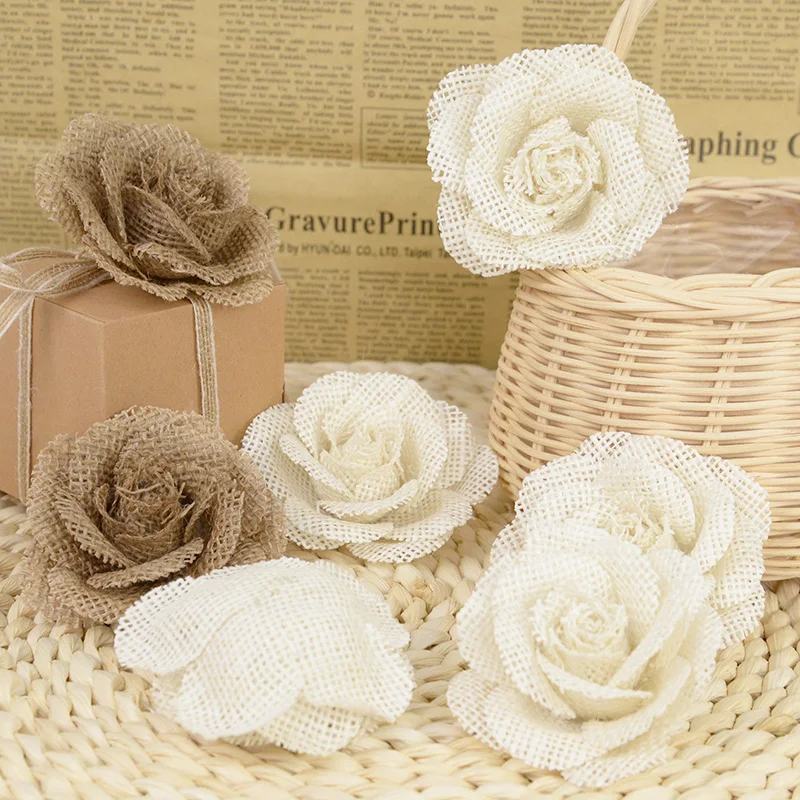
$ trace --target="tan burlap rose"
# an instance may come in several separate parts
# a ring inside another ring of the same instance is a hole
[[[173,126],[132,124],[89,114],[70,122],[56,151],[43,159],[36,171],[36,193],[41,206],[117,283],[134,286],[172,301],[196,294],[212,302],[235,306],[256,302],[268,294],[272,286],[273,259],[278,243],[277,231],[264,212],[248,203],[249,180],[244,170],[233,160],[205,149],[190,135]]]
[[[33,476],[27,516],[33,540],[26,558],[26,599],[50,620],[67,623],[113,623],[143,593],[164,582],[182,576],[195,577],[224,566],[246,564],[282,556],[285,544],[283,517],[260,474],[248,457],[226,441],[221,431],[196,414],[149,407],[131,409],[91,427],[83,436],[58,436],[40,454]]]

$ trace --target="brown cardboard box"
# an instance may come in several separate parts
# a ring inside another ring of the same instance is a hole
[[[91,425],[136,404],[200,411],[201,403],[192,305],[187,301],[169,302],[134,288],[109,282],[68,297],[35,300],[33,319],[32,409],[32,463],[42,448],[59,433],[82,433]],[[238,445],[251,419],[266,408],[282,401],[284,378],[284,328],[286,287],[276,272],[276,284],[269,297],[257,304],[240,307],[213,306],[221,423],[226,436]],[[0,339],[0,490],[17,496],[17,371],[18,323]],[[22,270],[28,275],[52,262],[43,258],[26,264]],[[0,302],[8,295],[7,290],[0,289]]]

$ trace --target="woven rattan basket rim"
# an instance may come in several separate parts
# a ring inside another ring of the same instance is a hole
[[[702,212],[708,204],[720,200],[730,203],[736,203],[756,206],[766,203],[779,202],[783,203],[790,202],[800,203],[800,177],[755,178],[724,176],[709,176],[691,179],[686,195],[681,204],[682,208],[689,207],[696,213]]]
[[[797,306],[800,302],[800,261],[797,266],[776,268],[764,273],[734,272],[714,272],[678,277],[655,274],[624,266],[605,266],[586,270],[550,271],[521,271],[520,278],[521,285],[535,285],[536,289],[559,295],[564,300],[572,300],[584,310],[604,310],[608,304],[624,304],[626,312],[666,319],[675,318],[691,309],[692,319],[745,318],[752,321],[755,315],[762,314],[760,320],[778,320],[797,316]],[[716,204],[740,204],[754,212],[767,210],[771,203],[797,203],[798,223],[800,223],[800,178],[762,179],[730,178],[701,178],[692,181],[678,214],[709,215]]]
[[[681,278],[674,278],[615,267],[598,267],[590,270],[575,270],[538,274],[533,272],[523,273],[520,278],[522,289],[529,285],[561,297],[564,302],[571,300],[585,312],[607,310],[610,303],[615,305],[624,304],[627,313],[666,319],[678,319],[690,309],[693,320],[746,318],[752,322],[759,312],[764,312],[761,321],[797,318],[800,301],[800,268],[780,268],[764,275],[715,273]]]

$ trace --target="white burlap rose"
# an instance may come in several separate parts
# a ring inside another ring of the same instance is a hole
[[[657,230],[664,216],[674,210],[684,195],[689,175],[686,148],[667,103],[647,86],[634,80],[621,60],[610,50],[592,45],[566,45],[549,51],[525,50],[497,64],[459,68],[444,78],[429,104],[429,167],[442,187],[439,202],[439,228],[444,245],[453,258],[471,271],[488,276],[522,269],[588,267],[630,259]]]
[[[746,472],[725,459],[703,456],[695,449],[675,439],[618,432],[590,436],[574,454],[555,460],[530,474],[523,483],[516,506],[517,515],[513,525],[519,529],[520,535],[559,536],[559,527],[548,524],[573,520],[599,527],[632,542],[644,550],[661,549],[680,550],[695,559],[713,588],[708,600],[723,619],[726,645],[737,642],[753,630],[764,612],[764,591],[760,581],[764,570],[763,545],[769,531],[771,518],[767,492]]]
[[[686,725],[696,703],[705,698],[723,636],[719,615],[704,601],[709,589],[697,561],[675,550],[641,551],[638,547],[602,530],[573,522],[553,526],[548,537],[518,540],[518,531],[507,528],[500,538],[511,536],[517,546],[492,551],[492,564],[457,617],[459,649],[471,667],[454,678],[447,692],[448,704],[465,729],[489,745],[535,767],[556,770],[578,785],[602,787],[665,760],[671,736]],[[559,537],[565,546],[552,546]]]
[[[499,466],[490,448],[476,445],[467,416],[458,408],[435,400],[414,381],[404,376],[384,373],[361,374],[338,371],[318,379],[302,393],[296,403],[272,407],[254,419],[241,445],[261,469],[270,488],[284,503],[288,538],[309,549],[334,549],[346,544],[355,556],[372,561],[409,561],[438,549],[450,536],[454,528],[470,520],[473,505],[483,500],[496,483]]]
[[[414,685],[413,671],[405,652],[410,636],[394,617],[384,599],[357,580],[351,572],[330,562],[284,559],[218,570],[202,577],[178,579],[148,593],[125,613],[116,632],[115,648],[122,665],[149,671],[153,676],[155,708],[199,736],[251,746],[273,743],[296,752],[325,755],[343,747],[359,734],[396,719],[408,707]]]

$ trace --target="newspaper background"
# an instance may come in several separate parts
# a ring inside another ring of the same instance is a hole
[[[252,176],[252,201],[269,211],[283,237],[280,265],[290,290],[286,357],[299,360],[395,359],[461,361],[495,365],[513,295],[513,276],[487,280],[469,275],[444,254],[434,225],[437,194],[425,164],[427,98],[445,72],[466,63],[495,62],[523,47],[549,47],[566,42],[601,42],[618,4],[618,0],[496,0],[491,3],[387,0],[0,0],[5,53],[0,69],[0,252],[33,245],[67,245],[38,209],[33,194],[33,168],[71,118],[87,111],[103,111],[122,118],[174,123],[189,130],[206,145],[239,158]],[[628,63],[634,75],[666,95],[691,146],[693,175],[726,174],[750,176],[800,175],[800,0],[662,0],[640,30]]]

